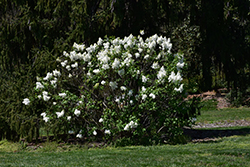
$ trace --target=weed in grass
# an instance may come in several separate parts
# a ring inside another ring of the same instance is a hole
[[[2,140],[1,142],[0,140],[0,152],[16,152],[22,150],[22,148],[20,144],[18,143],[10,142],[6,140]]]
[[[58,145],[58,143],[54,142],[46,142],[42,144],[42,148],[41,151],[46,152],[53,152],[57,151]]]

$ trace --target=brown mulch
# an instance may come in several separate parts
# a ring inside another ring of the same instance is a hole
[[[222,90],[225,90],[226,89],[221,89],[221,90],[215,91],[209,91],[198,94],[196,94],[188,95],[187,99],[189,99],[195,97],[199,97],[203,99],[201,100],[205,100],[216,99],[218,102],[217,107],[218,109],[223,108],[225,108],[230,107],[230,103],[229,103],[227,98],[225,97],[225,93],[221,93]]]

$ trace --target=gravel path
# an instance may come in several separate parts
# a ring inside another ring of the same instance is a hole
[[[225,127],[243,126],[250,126],[250,121],[242,120],[237,120],[233,121],[223,121],[210,124],[200,123],[198,123],[192,127],[193,129],[204,128],[210,128]]]

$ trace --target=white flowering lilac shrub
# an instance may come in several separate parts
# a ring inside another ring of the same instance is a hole
[[[131,35],[125,38],[103,39],[99,38],[98,42],[87,47],[83,44],[74,44],[72,51],[68,53],[64,51],[63,56],[57,59],[59,63],[58,68],[36,82],[36,86],[37,94],[36,98],[47,103],[47,110],[42,113],[41,117],[47,127],[55,127],[66,132],[73,131],[77,137],[82,138],[83,137],[91,139],[102,137],[109,141],[116,141],[125,138],[130,139],[134,144],[142,142],[142,140],[157,140],[161,141],[172,138],[181,134],[181,128],[184,126],[190,126],[197,112],[195,104],[185,99],[186,95],[185,88],[181,72],[184,67],[184,57],[180,54],[171,54],[172,43],[165,37],[154,35],[144,40],[140,35],[138,37]],[[27,99],[23,102],[27,104]]]

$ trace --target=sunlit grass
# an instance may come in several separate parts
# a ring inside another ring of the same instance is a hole
[[[204,123],[205,122],[210,123],[222,121],[228,121],[228,122],[236,120],[245,120],[250,121],[250,108],[223,108],[225,109],[211,110],[207,111],[205,110],[201,111],[201,115],[199,117],[198,115],[197,121],[200,122]]]
[[[29,152],[31,151],[4,152],[0,150],[0,166],[74,166],[146,166],[224,166],[250,166],[250,135],[245,136],[234,136],[220,139],[216,141],[207,143],[191,143],[184,145],[173,145],[151,146],[135,146],[114,148],[113,147],[86,149],[81,149],[70,151],[57,150],[51,151],[40,151],[45,148],[40,148],[40,150]]]
[[[230,108],[216,109],[217,102],[213,100],[208,100],[210,101],[203,102],[203,106],[204,106],[201,110],[201,116],[200,114],[197,118],[197,122],[204,123],[209,123],[222,122],[226,121],[228,122],[238,120],[243,120],[250,121],[250,108],[243,108],[245,107],[237,108]]]
[[[1,142],[0,140],[0,151],[3,152],[14,152],[20,149],[21,147],[20,143],[16,143],[10,142],[6,140],[2,140]]]

